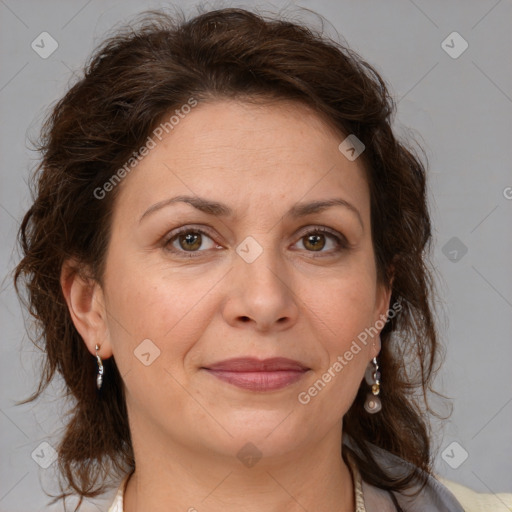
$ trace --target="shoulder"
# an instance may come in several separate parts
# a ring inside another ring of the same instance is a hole
[[[392,492],[382,489],[367,482],[363,481],[362,489],[364,498],[365,512],[416,512],[420,510],[424,512],[466,512],[452,492],[436,478],[429,474],[423,474],[425,483],[421,486],[419,480],[412,484],[410,488],[401,492]],[[368,443],[374,459],[381,467],[386,468],[386,472],[392,477],[399,478],[411,473],[415,468],[411,463],[375,445]],[[350,440],[346,439],[346,443],[352,450],[359,451]]]
[[[512,511],[512,493],[479,493],[458,483],[437,476],[436,478],[447,488],[448,488],[461,504],[465,512],[487,512],[492,510],[494,512],[508,512]]]
[[[487,493],[479,493],[458,483],[436,476],[430,477],[424,489],[417,496],[409,497],[404,494],[395,494],[396,501],[404,512],[411,512],[419,510],[426,512],[512,512],[512,493],[501,493],[497,494]],[[395,512],[396,508],[388,492],[363,482],[363,488],[364,500],[367,512]]]
[[[450,489],[434,477],[429,476],[425,485],[420,491],[415,493],[407,491],[401,493],[395,492],[391,493],[363,481],[363,493],[366,512],[395,512],[400,509],[403,512],[416,512],[420,510],[424,512],[480,512],[479,509],[465,509],[461,503]]]
[[[393,492],[382,489],[363,480],[352,455],[348,451],[346,459],[353,473],[357,512],[416,512],[420,510],[424,512],[466,512],[452,492],[438,480],[430,475],[425,475],[425,485],[421,486],[418,481],[407,490],[402,492]],[[389,474],[396,477],[402,476],[414,468],[411,464],[396,456],[375,446],[371,449],[375,458],[382,467],[386,467]]]
[[[363,481],[363,489],[367,512],[383,512],[388,510],[380,508],[385,504],[394,512],[397,506],[390,506],[389,503],[395,501],[404,512],[415,512],[419,510],[423,512],[490,512],[512,512],[512,493],[491,494],[479,493],[469,488],[438,476],[426,475],[426,484],[416,495],[407,491],[400,493],[389,493]],[[390,473],[400,474],[403,469],[413,467],[410,463],[374,445],[372,451],[375,458],[388,468]]]

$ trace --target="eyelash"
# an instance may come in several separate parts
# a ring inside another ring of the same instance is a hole
[[[189,233],[205,235],[214,241],[212,235],[208,232],[202,229],[189,226],[185,226],[170,233],[163,241],[163,246],[167,252],[179,255],[180,257],[189,258],[200,257],[205,250],[191,251],[186,251],[172,247],[171,243],[180,235],[185,233]],[[330,251],[314,254],[316,251],[306,251],[313,253],[312,257],[316,258],[321,257],[325,257],[349,249],[350,247],[344,236],[331,229],[320,226],[314,226],[311,230],[304,233],[299,239],[300,240],[309,235],[316,234],[325,234],[330,236],[336,242],[336,248]]]

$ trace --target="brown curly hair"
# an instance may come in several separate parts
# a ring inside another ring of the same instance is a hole
[[[113,208],[120,187],[116,187],[99,201],[93,193],[116,173],[168,113],[194,96],[198,101],[232,99],[273,101],[292,100],[313,108],[315,112],[342,133],[356,135],[366,147],[362,157],[370,189],[372,237],[379,281],[392,287],[391,303],[401,301],[401,313],[387,321],[381,333],[382,412],[369,416],[363,408],[367,385],[363,381],[355,400],[343,420],[343,431],[354,441],[356,461],[364,480],[385,489],[401,491],[411,486],[412,480],[432,472],[428,422],[424,411],[431,411],[426,399],[436,370],[439,348],[431,300],[434,295],[433,275],[428,263],[431,227],[427,203],[425,165],[413,150],[395,138],[391,126],[396,106],[378,72],[348,47],[303,24],[233,8],[203,12],[190,19],[163,11],[149,11],[105,40],[91,57],[82,76],[52,109],[44,123],[38,148],[43,156],[33,175],[34,201],[24,217],[17,237],[23,254],[14,274],[15,288],[40,328],[32,340],[44,350],[44,365],[38,388],[24,403],[37,399],[58,371],[74,403],[58,451],[58,469],[66,484],[54,502],[77,493],[82,498],[96,496],[105,490],[104,482],[114,474],[123,475],[135,467],[122,380],[113,357],[105,361],[105,380],[100,394],[95,387],[96,363],[73,324],[58,280],[65,260],[77,261],[75,272],[86,272],[101,285]],[[372,443],[412,463],[416,468],[400,479],[391,477],[373,456]],[[22,280],[28,293],[24,300],[18,286]]]

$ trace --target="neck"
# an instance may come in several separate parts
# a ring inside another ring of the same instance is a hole
[[[157,436],[149,435],[134,440],[136,467],[127,484],[124,496],[124,512],[142,512],[148,510],[155,512],[183,511],[194,512],[206,509],[210,512],[227,512],[243,510],[249,512],[280,512],[284,510],[295,512],[326,510],[338,512],[350,512],[354,510],[354,488],[351,473],[341,456],[341,430],[337,424],[335,429],[317,443],[304,446],[292,453],[261,457],[256,463],[244,465],[237,457],[176,445],[168,439],[158,441]]]

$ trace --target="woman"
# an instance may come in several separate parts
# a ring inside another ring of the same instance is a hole
[[[34,203],[23,220],[19,235],[24,255],[14,277],[28,286],[28,306],[40,323],[47,366],[33,401],[59,372],[76,404],[58,451],[62,493],[54,501],[75,494],[81,499],[104,493],[108,483],[121,482],[111,511],[223,510],[463,511],[455,496],[432,475],[426,401],[439,351],[431,305],[433,282],[426,258],[432,232],[426,200],[426,173],[419,159],[394,137],[390,125],[394,105],[380,76],[353,52],[303,26],[234,8],[204,13],[188,21],[152,12],[137,28],[119,32],[96,50],[83,76],[55,106],[44,127]]]

